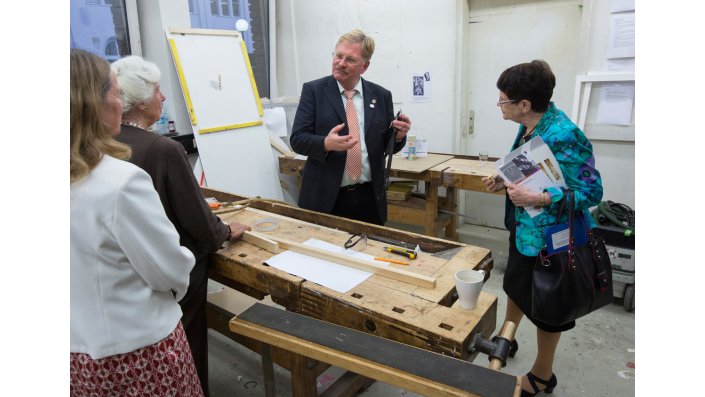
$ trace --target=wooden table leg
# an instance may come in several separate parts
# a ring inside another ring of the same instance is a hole
[[[263,343],[261,346],[261,356],[263,369],[265,392],[266,397],[275,397],[275,387],[273,365],[271,354],[271,350],[270,345]]]
[[[454,187],[446,187],[446,202],[445,209],[453,213],[456,213],[457,207],[456,202],[457,204],[458,191]],[[454,241],[458,241],[457,226],[457,215],[451,215],[451,219],[449,224],[446,228],[445,233],[446,238]]]
[[[317,372],[316,370],[318,362],[315,360],[298,354],[294,354],[291,367],[291,372],[292,394],[295,397],[308,397],[317,396]]]
[[[437,223],[438,219],[438,182],[434,180],[425,182],[426,204],[425,234],[434,237],[438,237]]]

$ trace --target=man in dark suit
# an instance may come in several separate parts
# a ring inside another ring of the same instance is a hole
[[[341,36],[335,48],[332,64],[332,75],[304,84],[292,131],[290,142],[295,152],[308,156],[303,172],[303,178],[299,201],[299,207],[372,223],[383,225],[387,217],[386,193],[384,184],[385,152],[390,140],[394,138],[393,153],[399,152],[403,148],[412,121],[403,113],[398,119],[394,118],[391,92],[382,87],[360,78],[369,66],[374,49],[374,40],[358,29]]]

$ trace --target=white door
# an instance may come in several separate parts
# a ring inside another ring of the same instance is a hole
[[[578,65],[582,12],[581,1],[469,0],[469,22],[466,39],[468,55],[466,59],[467,107],[465,114],[475,114],[472,132],[465,131],[465,135],[461,141],[461,151],[465,154],[477,156],[479,151],[488,151],[491,157],[501,157],[508,152],[517,132],[518,124],[503,120],[496,104],[498,97],[496,82],[502,71],[511,66],[536,59],[543,59],[551,66],[557,81],[552,100],[570,116],[571,111],[576,73]],[[504,196],[466,191],[464,212],[468,217],[465,222],[499,228],[503,228]]]

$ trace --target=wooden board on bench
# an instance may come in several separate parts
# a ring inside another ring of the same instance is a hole
[[[425,395],[488,396],[506,397],[518,395],[520,387],[517,377],[495,371],[453,358],[441,355],[315,319],[260,304],[256,304],[230,321],[230,330],[234,332],[276,347],[337,366],[353,372]]]

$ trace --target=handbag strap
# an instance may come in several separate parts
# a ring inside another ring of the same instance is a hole
[[[597,239],[587,225],[587,221],[584,217],[584,213],[582,210],[579,215],[583,217],[583,222],[586,228],[586,233],[588,233],[588,244],[590,245],[594,262],[596,266],[596,272],[595,277],[601,291],[606,291],[609,285],[609,280],[607,272],[612,270],[605,268],[605,258],[601,258],[602,252],[597,248],[598,241]],[[568,264],[574,271],[574,263],[573,265],[574,255],[573,245],[574,243],[574,233],[575,205],[574,192],[571,190],[567,190],[566,193],[569,221],[568,219],[569,229],[568,256]]]
[[[566,194],[565,198],[567,202],[568,210],[569,239],[568,245],[569,263],[572,263],[572,257],[574,240],[574,236],[573,232],[574,228],[574,214],[575,210],[574,205],[574,192],[571,190],[566,190],[565,194]]]

